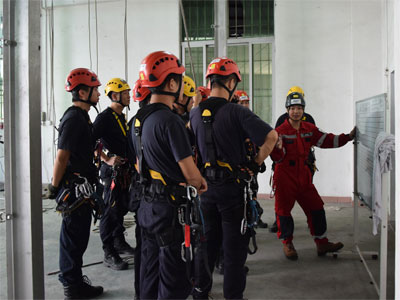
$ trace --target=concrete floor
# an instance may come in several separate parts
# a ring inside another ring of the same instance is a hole
[[[348,204],[335,204],[327,203],[325,206],[328,223],[328,236],[333,241],[341,241],[346,245],[336,260],[332,256],[322,257],[317,257],[315,246],[309,234],[305,217],[300,207],[296,205],[293,211],[295,222],[295,236],[294,243],[299,255],[299,261],[290,261],[283,256],[281,242],[267,229],[257,229],[257,240],[259,248],[257,253],[248,257],[247,265],[251,268],[247,278],[245,297],[251,299],[375,299],[379,298],[362,263],[353,250],[353,208]],[[44,200],[43,204],[45,280],[46,299],[63,299],[63,291],[56,275],[46,275],[58,269],[58,242],[61,217],[55,211],[54,200]],[[106,291],[100,299],[132,299],[134,294],[133,281],[133,265],[126,271],[114,271],[105,267],[101,263],[83,268],[83,272],[90,278],[95,285],[102,285]],[[366,208],[361,206],[359,220],[361,229],[360,242],[361,251],[379,251],[379,236],[372,236],[372,222],[369,217],[370,211]],[[103,255],[101,244],[97,227],[93,227],[89,245],[84,257],[84,264],[98,263],[102,261]],[[0,299],[6,299],[5,232],[5,223],[0,220]],[[388,299],[394,299],[394,232],[389,230],[388,289]],[[273,200],[262,200],[261,203],[265,211],[263,220],[269,224],[273,223]],[[222,299],[222,276],[214,273],[214,283],[212,294],[213,299]],[[134,245],[134,226],[132,214],[126,215],[127,231],[127,241]],[[376,279],[379,283],[379,260],[371,260],[367,261]],[[4,211],[4,198],[0,202],[0,213]]]

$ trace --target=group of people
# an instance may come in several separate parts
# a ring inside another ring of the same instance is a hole
[[[56,200],[58,209],[63,215],[60,236],[60,280],[63,285],[66,299],[93,298],[103,293],[103,286],[93,286],[87,277],[82,274],[82,257],[88,244],[92,216],[100,221],[100,232],[104,253],[104,265],[115,270],[122,270],[129,267],[120,255],[124,254],[133,255],[135,262],[135,297],[139,299],[187,299],[191,294],[194,299],[208,299],[212,286],[212,273],[222,250],[224,262],[224,278],[223,291],[225,299],[242,299],[246,284],[246,263],[253,226],[263,225],[259,215],[251,222],[252,208],[250,204],[257,192],[253,185],[258,173],[265,171],[264,161],[269,155],[274,162],[275,210],[278,236],[283,242],[283,253],[290,259],[297,259],[297,253],[293,245],[293,222],[291,211],[296,199],[306,214],[309,227],[320,255],[339,250],[344,244],[329,242],[326,236],[326,220],[322,201],[312,182],[311,170],[306,162],[312,147],[332,148],[342,146],[354,138],[354,133],[337,135],[322,133],[315,125],[302,121],[305,107],[304,94],[298,86],[288,93],[285,106],[288,114],[281,125],[274,129],[249,109],[249,97],[245,91],[236,91],[242,76],[238,67],[232,59],[221,57],[213,59],[207,69],[206,77],[210,87],[196,87],[194,81],[184,74],[185,68],[174,54],[162,51],[149,53],[141,62],[139,76],[133,89],[133,99],[139,102],[139,111],[128,123],[123,113],[124,108],[129,106],[131,88],[125,80],[118,78],[109,79],[105,87],[105,93],[111,100],[110,106],[99,114],[93,124],[87,112],[98,103],[100,82],[96,74],[85,68],[73,69],[67,77],[65,89],[72,94],[72,106],[65,111],[60,123],[57,153],[48,197]],[[135,212],[136,226],[136,248],[131,247],[124,239],[123,217],[129,211]]]

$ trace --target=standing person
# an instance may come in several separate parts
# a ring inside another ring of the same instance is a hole
[[[305,161],[309,167],[313,177],[317,169],[315,163],[316,160],[314,151],[314,147],[311,147],[308,157],[309,158]],[[287,94],[287,97],[293,93],[300,93],[304,99],[305,95],[304,92],[302,88],[298,86],[292,86],[289,90]],[[289,116],[287,112],[286,112],[280,116],[276,122],[275,127],[275,129],[285,122],[285,120],[289,118]],[[302,119],[302,121],[308,122],[314,125],[316,125],[314,118],[309,114],[305,112],[304,113]],[[270,229],[270,232],[275,233],[279,230],[277,225],[276,218],[273,224]],[[272,170],[274,170],[274,163],[272,166]]]
[[[311,123],[302,121],[305,106],[305,102],[302,94],[297,92],[288,94],[285,105],[289,117],[276,130],[282,138],[278,143],[271,156],[276,165],[274,174],[275,202],[275,212],[277,217],[278,231],[278,237],[283,241],[283,252],[288,259],[295,260],[299,257],[292,241],[293,239],[294,224],[291,212],[296,200],[302,208],[307,217],[308,226],[316,244],[318,256],[322,256],[329,252],[334,252],[340,250],[343,246],[342,242],[333,243],[328,240],[326,232],[327,228],[325,213],[323,206],[324,204],[314,185],[312,183],[312,177],[310,169],[305,162],[312,146],[316,146],[322,148],[335,148],[343,146],[354,138],[355,134],[355,128],[348,134],[337,135],[324,133]]]
[[[250,108],[249,103],[250,100],[248,95],[245,91],[241,90],[237,90],[235,94],[237,97],[238,104],[243,106],[249,109]]]
[[[235,92],[235,96],[236,94],[238,100],[238,104],[248,109],[250,109],[249,103],[250,99],[247,93],[243,90],[238,90]],[[245,140],[245,144],[248,155],[250,154],[248,153],[256,153],[258,150],[256,146],[248,138]],[[257,225],[257,228],[267,228],[268,224],[262,221],[261,216],[263,212],[263,210],[260,205],[258,201],[256,200],[257,205],[260,213],[260,218]],[[258,190],[258,182],[257,177],[255,181],[256,182],[257,192]],[[263,168],[265,172],[265,163],[263,163]]]
[[[135,212],[135,217],[134,215],[136,225],[135,228],[135,234],[136,244],[134,258],[134,277],[135,299],[141,299],[140,294],[140,276],[142,240],[141,235],[141,228],[138,221],[138,211],[140,203],[140,178],[136,168],[132,168],[132,181],[131,181],[129,206],[131,211]],[[139,102],[139,107],[142,108],[148,104],[150,100],[151,94],[149,89],[142,86],[141,80],[139,78],[134,85],[133,92],[133,99],[135,102]],[[133,166],[137,163],[135,150],[133,145],[131,136],[132,136],[134,116],[128,123],[129,130],[128,131],[128,142],[129,148],[128,157],[131,164]]]
[[[192,108],[194,103],[193,99],[196,95],[196,87],[195,83],[192,78],[184,74],[183,79],[183,97],[174,102],[174,108],[178,114],[182,117],[186,124],[189,120],[189,113]]]
[[[92,131],[92,125],[88,112],[90,108],[98,103],[100,94],[97,89],[101,85],[95,73],[85,68],[78,68],[71,71],[66,80],[65,89],[72,94],[72,106],[65,111],[59,126],[58,148],[54,165],[52,182],[49,186],[49,198],[53,199],[57,197],[57,210],[62,212],[63,217],[60,234],[60,250],[59,257],[60,271],[59,280],[63,284],[65,299],[74,299],[93,298],[103,293],[103,288],[99,286],[92,286],[87,276],[82,276],[83,255],[88,245],[92,215],[92,205],[95,197],[93,192],[97,187],[97,169],[93,162],[94,156],[95,141]],[[92,192],[82,192],[84,190]]]
[[[125,228],[123,225],[124,217],[128,213],[129,190],[131,166],[127,158],[128,154],[127,134],[128,129],[125,117],[122,110],[130,104],[130,88],[126,81],[120,78],[113,78],[107,82],[105,89],[105,94],[111,101],[110,106],[98,115],[93,125],[93,133],[96,140],[99,139],[103,147],[101,157],[100,177],[105,187],[104,197],[105,205],[105,210],[102,218],[100,222],[100,235],[103,245],[104,257],[103,264],[108,267],[114,270],[123,270],[128,268],[128,264],[120,258],[120,254],[134,255],[134,249],[126,242],[124,234]]]
[[[184,240],[182,228],[178,219],[178,205],[186,203],[188,191],[184,185],[192,185],[200,194],[207,190],[207,184],[194,163],[192,156],[192,150],[184,123],[178,115],[173,112],[173,105],[183,97],[182,74],[185,69],[175,55],[162,51],[157,51],[149,54],[142,61],[139,75],[143,86],[151,91],[150,103],[139,110],[133,122],[132,140],[136,153],[141,180],[144,192],[141,198],[138,214],[138,220],[142,230],[142,243],[140,285],[140,299],[186,299],[189,295],[192,288],[186,273],[186,267],[181,255],[181,246]]]
[[[194,132],[204,168],[203,173],[209,185],[209,190],[201,196],[201,206],[205,221],[205,230],[209,268],[212,273],[218,255],[221,243],[224,253],[225,266],[224,271],[224,298],[229,299],[242,299],[246,283],[246,276],[244,266],[247,256],[250,234],[243,226],[244,218],[244,183],[243,178],[247,178],[258,171],[262,163],[273,149],[278,137],[274,130],[248,109],[238,105],[230,103],[241,77],[237,64],[229,58],[223,57],[215,59],[209,64],[206,77],[211,83],[211,96],[191,111],[190,121]],[[202,264],[197,264],[197,274],[193,295],[194,299],[207,299],[212,286],[208,273]],[[246,160],[246,151],[244,143],[246,138],[250,138],[260,149],[252,163],[248,164]],[[242,171],[242,169],[249,170],[249,166],[252,171]]]

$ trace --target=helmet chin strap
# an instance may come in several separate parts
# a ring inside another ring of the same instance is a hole
[[[88,100],[84,100],[79,98],[77,99],[73,99],[73,102],[82,102],[90,105],[93,106],[97,113],[99,113],[99,112],[96,106],[97,104],[97,103],[90,101],[91,97],[93,93],[93,89],[95,88],[91,87],[90,90]]]
[[[235,82],[235,85],[233,89],[231,90],[224,84],[223,84],[221,80],[216,80],[215,82],[217,83],[227,91],[228,91],[229,95],[228,99],[226,100],[230,101],[230,99],[231,99],[234,92],[238,84],[238,81]]]
[[[188,112],[187,107],[188,109],[188,105],[191,99],[191,97],[188,97],[186,102],[187,103],[183,104],[177,101],[175,103],[180,106],[184,109],[184,112]]]
[[[129,111],[130,109],[129,103],[128,105],[125,105],[123,104],[121,99],[117,101],[113,100],[110,100],[113,102],[121,105],[123,108],[127,107]]]
[[[181,87],[182,85],[182,81],[179,81],[179,86],[177,91],[175,92],[161,91],[163,90],[156,90],[152,91],[152,94],[156,94],[163,95],[173,96],[174,98],[174,103],[180,104],[178,102],[180,94]]]

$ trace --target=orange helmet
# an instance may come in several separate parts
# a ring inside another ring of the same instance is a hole
[[[70,72],[67,77],[65,85],[65,89],[67,92],[71,92],[77,86],[82,84],[91,87],[97,87],[101,85],[100,81],[98,79],[97,75],[92,71],[86,68],[77,68],[70,71]]]
[[[239,101],[248,101],[250,100],[248,95],[245,91],[241,90],[237,90],[235,93],[235,94],[238,98]]]
[[[228,76],[232,74],[236,75],[239,83],[241,80],[241,75],[239,69],[237,65],[233,60],[226,57],[220,57],[213,59],[210,63],[207,69],[206,75],[206,79],[212,75]]]
[[[134,101],[136,102],[140,102],[147,98],[150,94],[150,90],[147,88],[142,86],[141,80],[139,79],[138,79],[135,84],[133,90],[133,94],[132,96]]]
[[[205,101],[210,95],[211,90],[203,86],[199,86],[198,89],[198,90],[200,93],[202,97],[202,100],[200,101]]]
[[[143,87],[157,87],[161,85],[169,74],[173,73],[178,74],[184,74],[185,68],[181,63],[179,59],[174,55],[168,52],[162,51],[158,51],[148,54],[142,61],[140,66],[139,77],[141,81]]]

